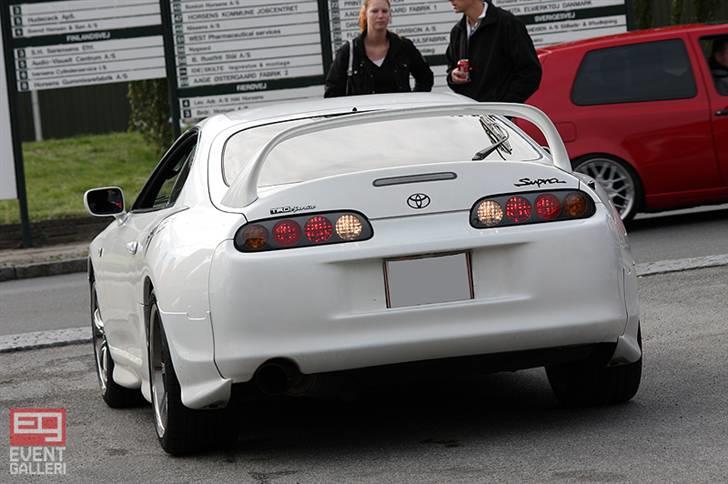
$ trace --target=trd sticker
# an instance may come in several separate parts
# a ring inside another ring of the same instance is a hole
[[[563,180],[560,180],[554,177],[545,179],[541,178],[536,179],[532,180],[527,177],[518,179],[519,183],[514,183],[514,186],[519,187],[529,186],[536,185],[540,188],[543,184],[566,184],[567,182]]]
[[[270,209],[270,214],[272,215],[292,213],[295,213],[307,210],[313,210],[317,207],[313,205],[307,205],[305,206],[287,206]]]

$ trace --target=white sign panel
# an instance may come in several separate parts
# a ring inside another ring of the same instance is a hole
[[[269,0],[262,2],[232,0],[213,1],[170,0],[180,111],[183,122],[188,122],[216,113],[271,102],[321,96],[324,68],[322,61],[322,44],[317,0]]]
[[[627,32],[627,8],[624,0],[494,0],[494,4],[509,11],[520,18],[526,25],[536,47],[610,34]]]
[[[441,0],[393,0],[391,9],[392,17],[391,30],[410,39],[426,57],[444,55],[449,41],[449,33],[453,26],[462,16],[454,12],[449,2]],[[329,0],[329,14],[333,53],[337,50],[342,44],[360,33],[358,22],[361,3],[357,1],[347,0]]]
[[[18,91],[42,90],[158,78],[165,77],[165,64],[159,0],[137,0],[125,2],[109,2],[105,0],[65,0],[33,3],[19,3],[10,5],[14,57]]]
[[[449,90],[446,81],[446,69],[443,65],[445,52],[449,42],[450,31],[456,22],[461,18],[461,14],[456,14],[449,3],[442,0],[393,0],[391,5],[392,19],[390,30],[411,40],[425,57],[430,58],[430,62],[435,78],[433,91]],[[344,42],[361,34],[358,22],[361,2],[354,0],[328,0],[332,50],[334,55]]]
[[[2,35],[0,35],[0,200],[13,199],[17,198],[15,177],[13,144],[11,132],[9,99],[8,98],[7,79],[5,69],[4,55]]]
[[[189,123],[206,116],[235,109],[242,109],[266,103],[321,96],[323,92],[324,52],[329,50],[333,55],[346,41],[360,34],[358,22],[362,0],[301,0],[294,2],[287,0],[164,0],[170,2],[178,87],[177,92],[182,121]],[[536,47],[567,41],[627,31],[625,0],[493,0],[494,4],[515,14],[527,27]],[[445,56],[451,29],[462,15],[455,13],[450,3],[444,0],[391,0],[392,19],[391,30],[412,40],[429,62],[435,75],[434,90],[447,90]],[[328,25],[321,25],[319,4],[328,9]]]

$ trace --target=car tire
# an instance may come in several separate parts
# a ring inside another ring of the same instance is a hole
[[[643,191],[639,177],[633,168],[620,160],[604,155],[594,155],[585,157],[575,161],[573,165],[574,171],[585,174],[595,179],[605,190],[609,196],[623,221],[627,222],[633,218],[641,207],[643,196]]]
[[[546,367],[548,379],[554,393],[561,404],[566,406],[573,407],[623,403],[631,399],[636,393],[640,385],[642,370],[642,356],[637,362],[618,366],[605,366],[603,362],[585,361]],[[641,350],[641,332],[638,328],[638,342]]]
[[[159,442],[164,451],[172,455],[183,455],[218,448],[230,447],[237,439],[237,428],[230,408],[210,410],[195,410],[185,407],[181,399],[181,388],[174,367],[156,300],[152,299],[150,310],[148,347],[150,380],[154,423]]]
[[[143,399],[140,391],[123,387],[117,384],[113,379],[113,373],[115,364],[111,355],[105,333],[97,296],[96,283],[92,280],[90,286],[90,304],[92,335],[92,340],[98,380],[103,399],[110,408],[124,408],[136,406],[142,403]]]

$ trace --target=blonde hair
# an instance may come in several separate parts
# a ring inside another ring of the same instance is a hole
[[[359,26],[362,33],[367,30],[367,19],[366,12],[370,4],[370,0],[364,0],[361,7],[359,15]],[[390,0],[385,0],[389,8],[391,9],[391,4]]]

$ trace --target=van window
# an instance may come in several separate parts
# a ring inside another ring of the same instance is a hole
[[[718,36],[719,37],[705,38],[701,38],[701,47],[704,53],[707,64],[711,74],[715,90],[720,96],[728,96],[728,35]]]
[[[572,93],[572,101],[578,106],[680,99],[693,98],[697,92],[696,85],[688,55],[684,43],[678,39],[667,40],[601,49],[588,52],[584,58],[577,74]]]

